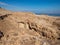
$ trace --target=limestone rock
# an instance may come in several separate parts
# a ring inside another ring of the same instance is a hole
[[[26,12],[15,12],[8,14],[6,12],[3,16],[3,14],[0,15],[0,30],[3,34],[5,36],[0,35],[3,37],[0,37],[0,45],[60,45],[60,17],[57,17],[45,15],[37,15],[32,13]],[[1,10],[0,13],[2,13]]]

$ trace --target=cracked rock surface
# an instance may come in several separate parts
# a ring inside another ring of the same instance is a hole
[[[0,14],[0,45],[60,45],[60,17],[49,16],[45,15],[38,15],[28,12],[12,12],[14,13],[6,14]]]

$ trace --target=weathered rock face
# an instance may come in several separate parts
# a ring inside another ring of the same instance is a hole
[[[30,13],[24,12],[14,12],[14,13],[2,15],[0,17],[0,45],[60,45],[60,17],[56,17],[44,15],[39,15],[41,16]]]

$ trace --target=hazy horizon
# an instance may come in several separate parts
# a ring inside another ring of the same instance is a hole
[[[43,13],[47,14],[45,13],[50,14],[60,14],[60,0],[0,0],[0,7],[2,7],[8,10],[17,11],[30,12],[38,13],[42,13],[45,14]]]

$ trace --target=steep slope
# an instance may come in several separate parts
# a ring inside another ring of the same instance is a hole
[[[44,15],[39,15],[41,16],[32,13],[24,12],[16,12],[8,14],[7,13],[3,15],[0,16],[0,45],[60,45],[60,17],[56,17]],[[2,19],[1,20],[1,16],[4,18]]]

